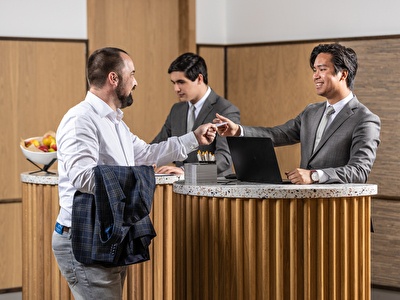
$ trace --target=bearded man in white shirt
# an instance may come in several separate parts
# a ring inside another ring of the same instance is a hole
[[[165,141],[157,144],[148,144],[132,133],[126,124],[122,121],[123,115],[122,109],[129,106],[133,103],[132,93],[137,85],[133,61],[125,51],[121,49],[108,47],[96,50],[88,59],[87,72],[89,87],[86,97],[83,101],[69,110],[63,118],[57,130],[59,191],[60,210],[53,235],[53,250],[62,274],[66,279],[76,300],[81,299],[122,299],[122,291],[126,270],[126,266],[110,267],[105,267],[98,265],[86,265],[79,262],[75,259],[72,250],[70,230],[74,195],[76,191],[94,194],[94,175],[93,168],[99,165],[128,166],[151,165],[164,165],[172,162],[186,159],[189,153],[196,150],[201,145],[207,145],[213,142],[216,132],[216,126],[210,123],[199,126],[197,129],[179,137],[172,137]]]

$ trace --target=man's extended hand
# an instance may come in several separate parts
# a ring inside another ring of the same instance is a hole
[[[213,121],[216,124],[223,123],[227,123],[218,127],[217,130],[219,135],[222,136],[239,136],[241,132],[240,127],[239,125],[233,122],[229,119],[220,115],[217,112],[216,117]]]
[[[194,131],[194,133],[199,144],[200,145],[207,145],[211,144],[214,140],[216,135],[216,131],[217,129],[215,125],[216,124],[209,123],[201,125]]]

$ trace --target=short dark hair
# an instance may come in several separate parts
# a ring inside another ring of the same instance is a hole
[[[358,67],[357,56],[354,50],[351,48],[346,47],[337,43],[331,44],[321,44],[315,47],[312,52],[310,56],[310,67],[314,70],[314,64],[317,56],[321,53],[328,53],[332,55],[332,62],[334,65],[335,71],[336,75],[339,71],[347,70],[348,74],[346,83],[350,90],[353,90],[355,77],[357,72]]]
[[[93,52],[90,56],[88,60],[87,67],[87,79],[90,86],[95,86],[101,88],[105,84],[108,74],[113,71],[117,73],[120,78],[121,74],[121,70],[124,63],[120,53],[128,54],[127,52],[121,49],[112,47],[106,47],[97,50]]]
[[[202,74],[204,83],[208,84],[207,66],[204,59],[200,56],[196,54],[188,52],[181,55],[173,61],[168,69],[168,74],[176,71],[180,72],[184,72],[185,76],[192,81],[196,80],[199,74]]]

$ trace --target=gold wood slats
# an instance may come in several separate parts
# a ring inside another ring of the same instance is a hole
[[[173,210],[172,191],[172,185],[157,185],[154,196],[152,210],[150,216],[157,234],[150,247],[150,260],[142,263],[131,265],[128,269],[127,279],[125,283],[124,299],[129,300],[139,299],[143,300],[150,299],[174,299],[173,280],[174,267],[172,264],[172,244],[175,242],[172,234],[172,214]]]
[[[370,197],[318,199],[242,199],[214,198],[180,195],[175,195],[173,216],[175,229],[174,262],[176,268],[174,285],[176,290],[175,299],[370,299],[370,242],[369,237],[370,223]]]
[[[52,252],[51,241],[57,214],[59,209],[58,202],[58,191],[57,186],[22,183],[22,199],[23,231],[22,235],[23,239],[23,300],[34,299],[42,300],[67,299],[74,299],[71,295],[67,284],[63,277],[61,277],[58,267]]]

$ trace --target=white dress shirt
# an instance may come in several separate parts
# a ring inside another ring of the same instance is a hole
[[[196,119],[198,115],[202,108],[205,101],[210,94],[211,93],[211,89],[212,88],[208,87],[206,92],[203,96],[197,103],[193,105],[189,100],[188,102],[189,110],[190,112],[191,107],[194,106],[196,107],[195,114]],[[188,113],[188,117],[189,119],[189,115]]]
[[[167,141],[156,144],[149,144],[130,132],[129,128],[122,120],[123,114],[121,110],[114,111],[103,101],[92,93],[88,92],[84,101],[71,108],[64,116],[58,128],[56,135],[58,150],[57,149],[59,185],[58,183],[60,210],[57,222],[64,226],[71,227],[72,206],[74,195],[77,190],[86,193],[94,193],[94,177],[93,168],[98,165],[114,165],[123,166],[146,165],[164,165],[176,161],[181,161],[187,158],[187,154],[197,149],[199,145],[193,131],[179,137],[171,137]]]

